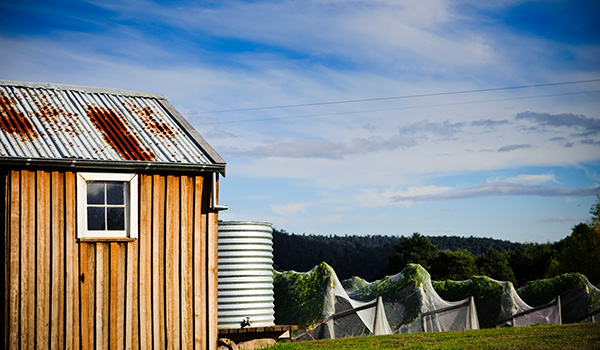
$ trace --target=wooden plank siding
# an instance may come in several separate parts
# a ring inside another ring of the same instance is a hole
[[[63,349],[65,346],[64,342],[65,322],[65,272],[66,259],[64,255],[65,249],[64,240],[65,242],[65,223],[64,219],[65,215],[64,180],[64,174],[57,172],[51,172],[51,185],[50,196],[55,199],[53,205],[49,203],[48,206],[52,208],[51,213],[52,216],[51,221],[52,225],[51,230],[51,246],[52,256],[51,260],[52,282],[50,289],[53,293],[51,295],[51,307],[52,313],[50,326],[54,328],[50,330],[51,338],[50,349]],[[62,290],[62,293],[57,292]]]
[[[5,284],[3,347],[27,349],[215,349],[217,337],[217,213],[211,211],[211,181],[208,173],[185,175],[139,174],[139,239],[125,242],[106,241],[80,242],[76,236],[76,173],[69,171],[16,169],[3,174],[4,200],[4,264],[3,271]]]

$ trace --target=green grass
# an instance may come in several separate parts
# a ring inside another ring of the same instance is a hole
[[[337,339],[300,342],[281,343],[268,350],[358,349],[372,350],[395,349],[532,349],[549,349],[553,350],[576,349],[600,349],[600,323],[585,323],[583,324],[555,325],[539,325],[524,327],[474,330],[453,332],[405,334]]]

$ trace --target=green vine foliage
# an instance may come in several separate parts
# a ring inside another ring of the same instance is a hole
[[[456,301],[464,299],[473,295],[475,301],[482,301],[495,298],[500,297],[504,291],[505,287],[499,282],[484,276],[474,276],[469,280],[460,282],[447,280],[445,281],[432,281],[434,288],[443,299],[450,301]]]
[[[370,301],[381,296],[384,302],[394,302],[403,299],[410,294],[414,293],[414,289],[421,284],[426,289],[426,281],[430,279],[429,273],[424,268],[417,264],[408,264],[402,272],[395,276],[387,276],[380,280],[370,283],[370,284],[357,277],[347,280],[341,281],[342,285],[348,293],[351,298],[362,301]]]
[[[443,281],[432,281],[432,284],[437,293],[445,300],[451,301],[455,301],[462,300],[471,295],[472,285],[467,281],[463,282],[461,281],[445,280]]]
[[[366,302],[382,297],[383,302],[387,305],[386,311],[391,328],[397,328],[402,324],[406,324],[415,320],[421,311],[421,304],[419,296],[416,289],[421,285],[426,292],[430,279],[430,275],[420,264],[408,264],[399,274],[391,276],[387,276],[380,280],[369,283],[357,277],[342,281],[342,285],[350,297],[353,299]]]
[[[358,291],[367,287],[368,287],[368,282],[362,278],[355,276],[351,277],[351,278],[341,281],[341,283],[344,289],[348,294],[349,295],[353,295],[358,292]]]
[[[561,297],[562,313],[563,323],[571,323],[580,321],[591,312],[600,309],[600,291],[589,282],[586,276],[580,273],[567,273],[554,278],[530,281],[520,288],[518,292],[524,301],[531,306],[535,306],[542,305],[551,301],[559,294]]]
[[[576,273],[567,273],[554,278],[530,281],[526,282],[524,286],[519,289],[519,294],[524,301],[531,306],[539,306],[550,302],[558,295],[563,295],[570,291],[573,288],[585,290],[588,283],[587,279],[584,274]]]
[[[276,324],[292,324],[297,325],[302,329],[306,329],[319,323],[324,319],[324,314],[323,310],[324,306],[325,294],[329,286],[334,287],[332,278],[333,272],[332,268],[323,262],[314,268],[308,273],[298,273],[293,271],[277,272],[274,279],[275,309]]]
[[[453,301],[463,300],[473,295],[481,328],[492,328],[496,326],[501,310],[502,304],[501,302],[502,294],[513,284],[507,283],[506,287],[501,283],[485,276],[473,276],[470,280],[457,282],[449,280],[441,281],[432,281],[433,286],[436,291],[444,300]]]

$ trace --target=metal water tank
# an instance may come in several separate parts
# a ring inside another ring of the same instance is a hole
[[[218,236],[218,328],[241,328],[243,321],[249,321],[251,327],[274,326],[273,258],[272,227],[271,223],[245,221],[224,221],[219,223]]]

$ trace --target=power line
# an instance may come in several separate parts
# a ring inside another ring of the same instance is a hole
[[[585,80],[561,82],[555,82],[551,83],[527,85],[504,87],[468,90],[422,94],[396,96],[346,100],[321,102],[298,104],[285,105],[269,106],[246,108],[197,112],[190,112],[185,114],[210,114],[225,113],[245,111],[251,111],[277,109],[304,107],[328,105],[341,104],[382,101],[389,100],[407,99],[425,97],[443,96],[497,91],[508,90],[512,90],[543,87],[567,85],[587,83],[598,82],[600,81],[600,79],[591,79],[589,80]]]
[[[194,125],[228,124],[255,122],[278,120],[310,118],[317,117],[343,115],[392,111],[413,109],[450,106],[473,104],[516,100],[520,100],[564,96],[592,93],[599,93],[600,90],[591,90],[587,91],[538,95],[507,98],[481,100],[449,103],[420,105],[381,109],[375,109],[356,111],[351,111],[328,113],[290,116],[249,119],[228,121],[220,121],[201,123],[203,122],[193,122]]]

